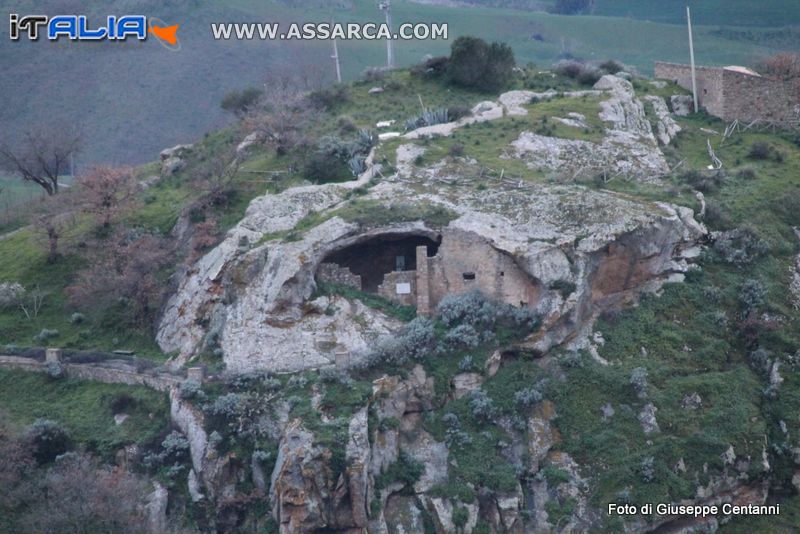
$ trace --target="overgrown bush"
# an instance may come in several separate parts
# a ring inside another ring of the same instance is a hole
[[[449,62],[449,57],[445,56],[437,56],[435,57],[431,57],[416,65],[411,68],[412,75],[423,76],[421,75],[436,76],[443,75],[447,70]]]
[[[750,159],[763,160],[769,159],[772,153],[772,146],[768,142],[764,141],[754,141],[751,145],[750,149],[747,155]]]
[[[205,394],[202,389],[202,385],[199,381],[191,379],[187,379],[180,384],[179,393],[181,398],[189,400],[190,399],[205,400]]]
[[[448,79],[455,85],[485,91],[496,91],[508,85],[512,78],[515,64],[513,52],[508,45],[501,43],[495,43],[489,44],[485,41],[475,37],[463,36],[456,39],[452,44],[450,58],[447,67]]]
[[[461,105],[454,105],[447,108],[447,113],[450,121],[456,121],[460,119],[471,115],[472,113],[469,107]]]
[[[264,92],[258,88],[252,87],[239,91],[231,91],[224,96],[220,104],[221,109],[241,117],[256,105]]]
[[[704,171],[691,169],[683,172],[679,177],[680,180],[695,189],[704,193],[708,193],[713,191],[719,187],[724,181],[725,175],[722,171]]]
[[[554,64],[552,69],[555,73],[574,80],[585,85],[592,85],[598,81],[602,74],[598,69],[588,64],[573,60],[563,60]]]
[[[759,309],[764,304],[766,295],[766,288],[760,280],[750,278],[745,280],[741,286],[738,298],[743,318],[745,318]]]
[[[489,421],[493,419],[496,413],[496,409],[492,400],[482,389],[476,389],[471,392],[470,396],[469,405],[472,415],[477,419],[485,421]]]
[[[59,336],[59,330],[43,328],[39,333],[33,337],[33,340],[38,343],[45,343],[51,339]]]
[[[330,110],[338,105],[349,101],[350,97],[348,89],[346,85],[337,84],[310,92],[307,96],[307,99],[311,105],[319,109]]]
[[[739,264],[743,264],[748,263],[759,257],[763,256],[769,252],[769,244],[764,240],[759,237],[755,230],[748,227],[743,227],[719,233],[713,245],[713,250],[717,253],[722,260],[728,263]]]
[[[636,367],[632,372],[630,378],[630,383],[638,397],[641,399],[646,398],[648,386],[647,375],[647,370],[642,367]]]
[[[58,456],[66,452],[70,446],[70,439],[66,430],[58,423],[54,421],[46,419],[37,419],[26,431],[26,440],[31,448],[33,456],[40,465],[51,462]]]
[[[541,401],[543,397],[540,391],[534,387],[529,387],[524,389],[517,391],[514,396],[515,403],[519,406],[525,408],[529,408]]]

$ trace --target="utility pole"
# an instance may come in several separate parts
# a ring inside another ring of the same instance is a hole
[[[687,14],[687,18],[689,42],[691,71],[692,88],[694,108],[694,112],[698,114],[698,100],[696,82],[695,63],[693,45],[693,41],[690,10],[688,4],[686,8]]]
[[[337,83],[342,83],[341,73],[340,66],[338,51],[337,43],[336,39],[333,39],[333,54],[331,57],[334,61],[336,77]]]
[[[386,24],[390,31],[392,27],[391,13],[391,9],[390,0],[385,0],[379,4],[379,8],[385,12],[385,16]],[[391,38],[387,38],[387,68],[393,68],[395,63],[394,58],[393,42]]]

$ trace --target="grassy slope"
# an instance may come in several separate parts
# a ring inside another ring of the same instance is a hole
[[[205,0],[198,3],[178,2],[146,14],[181,23],[182,51],[172,54],[153,42],[127,46],[14,42],[0,38],[4,67],[17,75],[0,78],[0,96],[5,104],[0,111],[0,121],[9,124],[32,124],[55,120],[77,121],[86,131],[86,152],[77,164],[99,161],[139,163],[153,159],[162,147],[187,142],[230,121],[217,107],[221,97],[231,89],[261,84],[272,70],[281,66],[301,67],[324,80],[331,81],[330,49],[326,42],[274,43],[232,41],[215,43],[210,36],[210,21],[281,21],[319,19],[320,11],[289,6],[285,3],[232,0],[222,3]],[[399,2],[394,5],[395,20],[449,22],[451,39],[467,33],[511,43],[521,64],[532,61],[546,66],[564,51],[590,59],[616,58],[650,73],[653,59],[684,61],[687,55],[685,31],[681,26],[636,20],[593,16],[567,17],[535,12],[488,8],[459,9]],[[748,63],[753,57],[768,54],[773,49],[726,39],[712,33],[718,26],[697,26],[696,31],[697,61],[708,64]],[[344,76],[354,80],[367,66],[384,64],[384,45],[369,41],[339,42]],[[396,43],[398,63],[406,65],[418,62],[424,55],[447,53],[449,41],[410,41]],[[351,8],[324,13],[343,21],[377,21],[381,15],[371,0],[354,0]],[[87,10],[96,16],[115,9],[98,5]],[[727,25],[724,9],[714,24]],[[540,34],[545,42],[530,40],[532,34]],[[785,23],[793,21],[791,13]]]
[[[44,375],[20,371],[0,370],[0,409],[8,414],[10,421],[21,428],[40,418],[55,420],[64,426],[75,443],[85,444],[90,450],[99,454],[106,460],[113,460],[114,453],[123,446],[133,443],[146,444],[157,438],[167,428],[168,406],[166,395],[143,387],[105,384],[69,379],[54,380]],[[114,413],[124,413],[130,416],[118,426],[114,420]]]

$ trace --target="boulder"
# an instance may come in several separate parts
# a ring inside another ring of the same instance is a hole
[[[672,95],[670,98],[670,103],[673,114],[680,116],[687,116],[693,112],[694,101],[692,95]]]

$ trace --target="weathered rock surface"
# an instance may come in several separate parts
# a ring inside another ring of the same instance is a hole
[[[199,351],[221,349],[228,370],[239,372],[255,369],[291,371],[333,364],[335,351],[356,352],[397,327],[398,323],[356,302],[334,297],[325,309],[308,301],[315,288],[314,272],[327,254],[381,234],[437,236],[441,231],[462,231],[478,236],[499,252],[512,257],[517,265],[545,287],[560,280],[575,283],[578,289],[565,299],[556,291],[548,291],[538,300],[537,309],[546,319],[546,330],[536,344],[541,351],[585,331],[588,324],[602,309],[632,300],[639,291],[654,288],[662,281],[688,268],[683,251],[691,249],[706,230],[694,221],[691,210],[663,204],[644,204],[623,196],[582,187],[526,183],[516,188],[503,183],[479,191],[466,181],[463,187],[453,187],[468,166],[477,164],[466,160],[453,167],[447,160],[419,169],[410,163],[425,149],[409,143],[398,148],[397,174],[387,177],[360,199],[390,208],[403,198],[450,210],[458,216],[444,229],[432,228],[419,221],[368,229],[334,215],[336,209],[347,205],[350,190],[365,186],[374,173],[373,167],[352,183],[299,187],[254,199],[242,221],[230,231],[222,243],[199,260],[180,281],[178,290],[168,303],[156,338],[163,350],[180,354],[171,364],[180,365]],[[585,169],[603,160],[620,172],[646,172],[655,178],[666,167],[641,105],[628,81],[605,75],[592,94],[607,94],[601,115],[610,125],[602,144],[522,134],[511,146],[530,163],[561,168],[573,164]],[[491,120],[531,99],[532,92],[512,92],[501,96],[500,103],[486,102],[476,105],[471,116],[445,126],[448,131],[472,121]],[[287,240],[283,237],[307,215],[329,211],[331,215]],[[424,135],[425,128],[407,134]]]
[[[663,145],[668,145],[675,136],[681,131],[680,127],[671,115],[665,101],[661,96],[649,95],[644,98],[652,107],[657,120],[655,134],[659,142]]]

